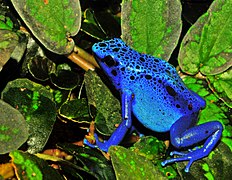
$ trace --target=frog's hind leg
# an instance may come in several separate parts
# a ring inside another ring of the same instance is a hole
[[[204,143],[203,147],[200,148],[196,148],[185,153],[183,152],[179,152],[175,151],[170,153],[170,155],[176,155],[180,156],[180,157],[169,159],[162,162],[163,167],[164,166],[169,163],[181,161],[189,161],[188,165],[186,166],[185,171],[188,172],[190,167],[193,162],[207,156],[213,149],[221,138],[223,127],[221,123],[217,121],[208,122],[197,126],[191,127],[187,127],[192,125],[188,124],[186,120],[184,122],[183,119],[182,119],[173,124],[170,131],[171,141],[171,142],[175,147],[179,148],[191,146],[202,141],[206,139],[205,143]]]
[[[129,129],[131,128],[132,124],[131,114],[132,108],[132,93],[129,91],[124,91],[121,96],[122,108],[122,121],[116,130],[115,130],[111,136],[108,140],[103,142],[99,141],[97,134],[95,132],[94,136],[96,140],[96,144],[92,144],[86,139],[84,139],[84,144],[94,148],[98,148],[102,150],[103,151],[107,152],[110,146],[115,145],[117,145],[122,141],[128,130]]]

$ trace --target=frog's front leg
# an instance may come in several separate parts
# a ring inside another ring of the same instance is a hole
[[[221,123],[217,121],[208,122],[197,126],[191,127],[191,123],[187,117],[184,117],[173,124],[170,130],[171,143],[177,148],[179,148],[191,146],[200,142],[206,139],[205,143],[204,143],[203,147],[194,149],[186,153],[174,151],[175,152],[171,152],[171,155],[176,155],[180,156],[180,157],[169,159],[162,162],[163,167],[164,166],[169,163],[181,161],[189,161],[189,162],[185,169],[185,172],[189,172],[190,167],[193,162],[207,156],[213,149],[220,139],[222,134],[223,128],[223,127]]]
[[[103,142],[99,141],[97,134],[95,132],[94,136],[96,140],[96,144],[92,144],[86,139],[84,139],[84,144],[94,148],[98,148],[102,150],[103,151],[107,152],[110,146],[114,145],[118,145],[123,139],[129,128],[130,129],[132,125],[131,113],[132,109],[132,92],[128,90],[124,90],[126,91],[123,91],[121,96],[122,108],[122,121],[115,131],[113,133],[109,139],[109,140]]]

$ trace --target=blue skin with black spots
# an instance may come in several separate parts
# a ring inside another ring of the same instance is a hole
[[[163,166],[169,163],[188,160],[189,162],[185,169],[187,173],[190,167],[193,162],[208,155],[220,140],[223,128],[221,123],[217,121],[213,121],[196,126],[198,118],[199,111],[204,108],[206,104],[203,98],[187,88],[172,65],[165,61],[146,54],[141,54],[127,46],[121,39],[117,38],[97,43],[92,47],[95,57],[100,66],[109,78],[115,87],[121,93],[122,111],[122,122],[110,137],[108,141],[100,142],[95,133],[96,145],[90,144],[85,138],[84,143],[92,147],[98,148],[107,152],[110,146],[119,144],[122,140],[127,132],[132,126],[131,112],[147,128],[157,132],[165,132],[170,131],[170,139],[173,146],[179,148],[191,146],[205,140],[204,147],[184,153],[175,151],[170,155],[179,155],[179,157],[166,160],[162,163]]]

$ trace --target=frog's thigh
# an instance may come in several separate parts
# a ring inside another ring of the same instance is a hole
[[[215,146],[219,139],[220,139],[223,128],[221,123],[217,121],[208,122],[197,126],[192,126],[192,125],[191,121],[186,119],[183,122],[183,119],[188,117],[183,117],[183,118],[174,123],[171,127],[170,132],[170,136],[172,145],[178,148],[191,146],[192,145],[202,141],[212,136],[212,149],[214,145]],[[205,146],[207,143],[206,141]]]

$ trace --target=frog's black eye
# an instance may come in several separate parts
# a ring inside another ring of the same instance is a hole
[[[176,96],[177,93],[176,92],[171,86],[166,86],[166,89],[169,95],[174,96]]]
[[[100,61],[104,62],[108,67],[116,66],[117,64],[117,62],[109,55],[107,56]]]

